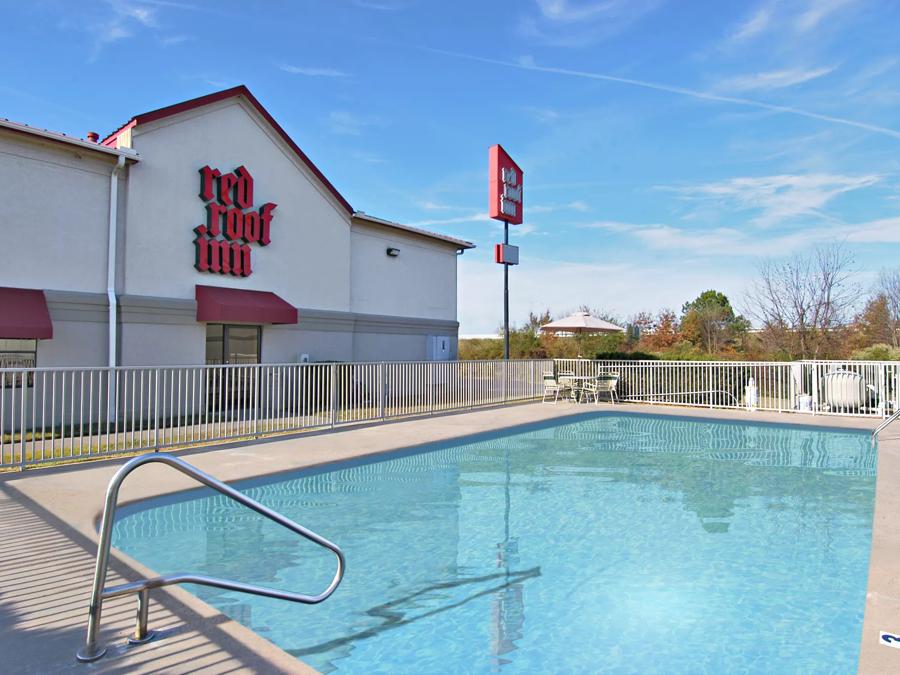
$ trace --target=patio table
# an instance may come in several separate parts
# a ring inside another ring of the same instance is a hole
[[[598,379],[599,376],[595,375],[589,376],[567,376],[568,379],[572,381],[572,392],[571,401],[580,402],[582,389],[579,385],[581,383]]]

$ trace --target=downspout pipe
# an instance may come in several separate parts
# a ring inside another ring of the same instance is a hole
[[[116,274],[118,191],[118,179],[127,159],[124,155],[119,155],[116,166],[113,168],[110,179],[110,191],[108,235],[108,264],[107,274],[108,318],[108,364],[111,369],[117,365],[117,313],[118,301],[115,288]]]

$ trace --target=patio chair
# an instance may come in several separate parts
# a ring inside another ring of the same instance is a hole
[[[617,386],[619,379],[619,373],[615,372],[606,372],[604,373],[599,373],[596,379],[591,383],[593,387],[593,395],[595,402],[599,403],[599,394],[607,394],[611,403],[618,403]]]
[[[599,389],[597,380],[586,380],[581,384],[580,391],[580,399],[588,403],[592,398],[596,404],[599,403]]]
[[[561,390],[561,394],[568,393],[572,401],[578,401],[579,389],[576,382],[574,372],[570,371],[560,371],[559,376],[559,383]]]
[[[552,373],[543,373],[543,383],[544,389],[542,399],[542,403],[548,402],[548,397],[551,396],[553,397],[552,403],[556,403],[564,389],[564,388],[556,379]]]

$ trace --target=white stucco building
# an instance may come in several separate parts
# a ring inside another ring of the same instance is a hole
[[[457,256],[472,243],[379,219],[354,210],[246,88],[242,86],[136,116],[107,138],[83,140],[0,120],[0,226],[4,240],[0,279],[0,362],[23,364],[34,358],[38,366],[171,365],[229,362],[294,362],[302,360],[409,360],[454,358],[457,338]]]

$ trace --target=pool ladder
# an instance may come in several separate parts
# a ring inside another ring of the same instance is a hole
[[[900,416],[900,409],[898,409],[880,423],[872,432],[871,439],[872,446],[874,447],[879,434],[882,431]]]
[[[190,583],[306,604],[317,604],[330,597],[342,580],[345,568],[345,557],[338,546],[178,458],[166,453],[150,453],[132,459],[120,468],[110,481],[107,491],[101,524],[95,572],[90,603],[86,644],[75,656],[79,662],[93,662],[103,657],[107,650],[98,642],[103,600],[134,594],[138,596],[138,605],[135,632],[129,640],[130,644],[142,644],[153,639],[154,633],[148,630],[149,594],[150,589],[177,584]],[[165,464],[187,475],[193,479],[332,552],[337,557],[337,570],[328,587],[318,595],[306,595],[192,573],[178,573],[156,577],[105,588],[113,526],[120,486],[126,477],[137,468],[155,462]]]

